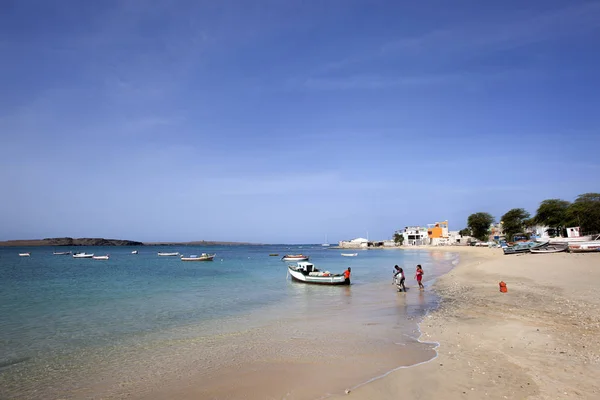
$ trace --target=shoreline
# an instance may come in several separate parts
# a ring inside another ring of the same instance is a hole
[[[442,248],[422,247],[418,250],[460,253],[460,263],[449,272],[438,278],[432,288],[441,298],[440,307],[424,316],[419,324],[420,340],[438,342],[437,355],[432,360],[406,368],[401,368],[357,386],[346,395],[334,396],[330,398],[385,399],[401,396],[409,398],[480,399],[532,398],[539,399],[576,398],[594,398],[600,396],[600,385],[594,377],[600,376],[600,318],[595,311],[600,305],[600,295],[595,291],[600,279],[600,254],[575,255],[564,253],[542,255],[506,256],[498,249],[460,247]],[[500,280],[507,281],[509,293],[500,293],[497,286]]]

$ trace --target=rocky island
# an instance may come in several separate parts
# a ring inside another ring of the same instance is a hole
[[[137,241],[115,239],[95,238],[75,238],[66,237],[62,238],[51,238],[28,240],[17,240],[1,241],[0,246],[141,246],[145,244]]]

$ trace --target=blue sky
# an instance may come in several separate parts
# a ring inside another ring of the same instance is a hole
[[[396,228],[448,219],[452,230],[463,228],[470,212],[488,211],[498,218],[511,207],[524,207],[533,213],[541,200],[555,197],[572,200],[580,193],[600,191],[598,147],[600,143],[600,1],[481,1],[472,0],[378,1],[339,0],[303,1],[58,1],[7,1],[0,6],[0,222],[0,240],[62,236],[126,238],[136,240],[222,240],[282,243],[331,242],[355,237],[390,238]]]

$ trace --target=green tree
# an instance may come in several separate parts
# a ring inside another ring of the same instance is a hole
[[[569,226],[579,226],[582,233],[595,233],[600,232],[600,193],[586,193],[578,196],[574,202],[568,206],[566,213],[566,221]]]
[[[459,235],[464,236],[471,236],[471,231],[467,228],[465,228],[459,231]]]
[[[490,229],[490,225],[494,222],[494,218],[491,214],[483,212],[479,212],[473,214],[468,217],[467,225],[471,232],[474,237],[482,241],[487,241]]]
[[[537,223],[551,228],[556,232],[561,232],[564,228],[568,219],[567,213],[570,203],[567,201],[559,199],[549,199],[541,202],[537,210],[536,215],[534,218]]]
[[[396,244],[401,246],[402,245],[404,240],[404,236],[401,234],[397,232],[394,235],[394,241]]]
[[[508,241],[512,241],[515,234],[524,232],[525,225],[525,221],[530,217],[530,213],[525,210],[521,208],[515,208],[510,210],[502,216],[501,221],[502,221],[504,234],[505,234]]]

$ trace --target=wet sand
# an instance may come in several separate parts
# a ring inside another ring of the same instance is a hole
[[[600,399],[600,254],[532,254],[504,256],[500,249],[452,247],[438,251],[460,251],[461,261],[458,267],[438,280],[434,286],[443,299],[441,307],[427,316],[420,325],[423,339],[439,342],[439,356],[430,362],[410,368],[394,371],[385,377],[352,389],[348,395],[333,396],[336,398],[373,399],[407,398],[414,399]],[[507,282],[508,293],[499,292],[499,281]]]

